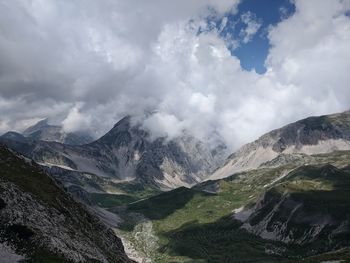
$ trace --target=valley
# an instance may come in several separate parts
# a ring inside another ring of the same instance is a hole
[[[79,202],[106,224],[121,238],[126,252],[131,259],[141,263],[170,263],[270,262],[319,262],[334,260],[347,260],[350,256],[350,212],[348,204],[350,199],[350,157],[349,136],[349,111],[339,114],[305,119],[267,134],[251,144],[246,145],[220,163],[203,143],[187,137],[169,143],[160,138],[158,142],[150,142],[145,132],[131,125],[128,118],[122,120],[106,135],[91,144],[72,146],[55,142],[4,136],[0,137],[3,143],[28,158],[33,159]],[[329,145],[309,153],[302,150],[312,145]],[[176,184],[169,184],[165,174],[170,174]],[[162,165],[165,160],[171,160],[166,167]],[[346,143],[333,143],[333,140],[342,140]],[[193,143],[185,147],[184,141]],[[207,163],[203,170],[200,163]],[[186,171],[192,171],[187,177]]]
[[[350,0],[102,0],[0,0],[0,263],[345,263],[350,261]]]
[[[316,254],[327,252],[327,247],[323,244],[314,244],[315,248],[311,253],[307,249],[314,241],[305,239],[305,243],[292,242],[291,244],[285,243],[280,240],[266,240],[266,236],[258,237],[253,230],[254,235],[246,231],[241,222],[235,219],[241,214],[245,217],[243,208],[250,210],[266,191],[270,191],[276,187],[284,190],[286,184],[298,169],[306,169],[315,165],[325,165],[314,177],[306,181],[287,184],[294,192],[310,193],[304,198],[308,199],[314,198],[324,200],[317,195],[324,195],[323,189],[336,197],[332,201],[340,205],[339,213],[345,213],[344,218],[348,220],[349,212],[347,206],[349,188],[338,194],[330,189],[329,182],[325,181],[318,177],[319,173],[328,173],[326,165],[331,161],[340,168],[346,166],[350,157],[350,152],[338,152],[327,155],[316,155],[311,157],[315,159],[306,166],[297,166],[290,164],[276,168],[264,168],[237,174],[224,179],[205,182],[191,189],[183,188],[174,190],[127,206],[127,215],[135,213],[142,214],[151,220],[156,234],[159,239],[157,251],[152,251],[154,262],[279,262],[283,261],[292,262],[301,258],[308,258]],[[140,231],[139,225],[144,223],[135,220],[130,227],[130,219],[126,215],[125,235],[131,238]],[[344,173],[345,179],[349,180],[350,173]],[[121,215],[117,208],[113,208],[115,212]],[[285,177],[279,178],[282,173],[286,173]],[[341,257],[347,257],[347,251]],[[345,225],[349,224],[349,221],[345,221]],[[344,206],[340,203],[344,200]],[[236,209],[237,215],[233,214]],[[305,174],[309,174],[307,169]],[[340,198],[336,198],[339,194]],[[349,240],[348,236],[345,240]]]

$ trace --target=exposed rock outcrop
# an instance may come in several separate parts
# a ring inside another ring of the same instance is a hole
[[[350,111],[336,114],[314,117],[310,117],[287,125],[279,129],[274,130],[262,136],[257,140],[243,146],[229,157],[224,165],[216,170],[209,178],[213,180],[223,178],[231,175],[234,173],[246,170],[255,169],[263,165],[267,165],[270,161],[275,160],[275,164],[271,163],[271,165],[276,165],[277,162],[288,161],[294,162],[298,158],[307,158],[308,155],[332,152],[336,150],[350,150]],[[284,161],[279,157],[283,155]],[[300,154],[297,158],[294,154]]]
[[[35,163],[15,154],[4,146],[0,144],[0,245],[4,248],[21,258],[37,260],[54,259],[69,262],[133,262],[127,258],[120,239],[96,217],[89,212],[80,204],[76,203],[70,195]]]

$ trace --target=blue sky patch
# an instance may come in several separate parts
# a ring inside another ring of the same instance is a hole
[[[242,68],[249,71],[254,69],[257,73],[262,74],[266,72],[266,69],[264,64],[269,51],[270,45],[267,35],[269,26],[275,25],[295,12],[295,7],[291,0],[243,0],[238,7],[238,12],[235,14],[231,14],[219,20],[208,18],[208,24],[220,31],[220,36],[226,40],[228,47],[233,55],[239,58]],[[253,33],[249,36],[248,32]]]

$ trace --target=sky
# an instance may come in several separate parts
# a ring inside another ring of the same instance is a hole
[[[124,115],[131,115],[156,137],[163,136],[174,138],[186,131],[203,140],[214,141],[219,138],[233,150],[275,128],[308,116],[326,114],[348,110],[350,106],[350,0],[189,0],[168,1],[162,0],[11,0],[0,0],[0,133],[10,130],[20,131],[39,120],[47,117],[51,123],[60,124],[67,133],[86,129],[96,137],[103,135]]]

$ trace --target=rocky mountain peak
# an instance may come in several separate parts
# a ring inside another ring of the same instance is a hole
[[[139,125],[133,125],[132,123],[131,116],[126,116],[116,123],[112,129],[94,143],[95,144],[103,144],[111,146],[119,147],[129,145],[133,141],[139,141],[144,139],[148,136],[147,132],[141,129]]]
[[[184,185],[188,186],[201,180],[208,174],[223,160],[222,155],[218,154],[202,142],[189,134],[185,134],[175,139],[169,140],[165,137],[151,138],[150,133],[146,130],[142,128],[142,123],[133,123],[132,116],[126,116],[114,125],[112,129],[99,139],[91,144],[91,146],[106,151],[112,151],[114,156],[117,157],[119,170],[123,170],[125,174],[133,173],[132,177],[135,177],[144,182],[154,184],[159,184],[171,188]]]

